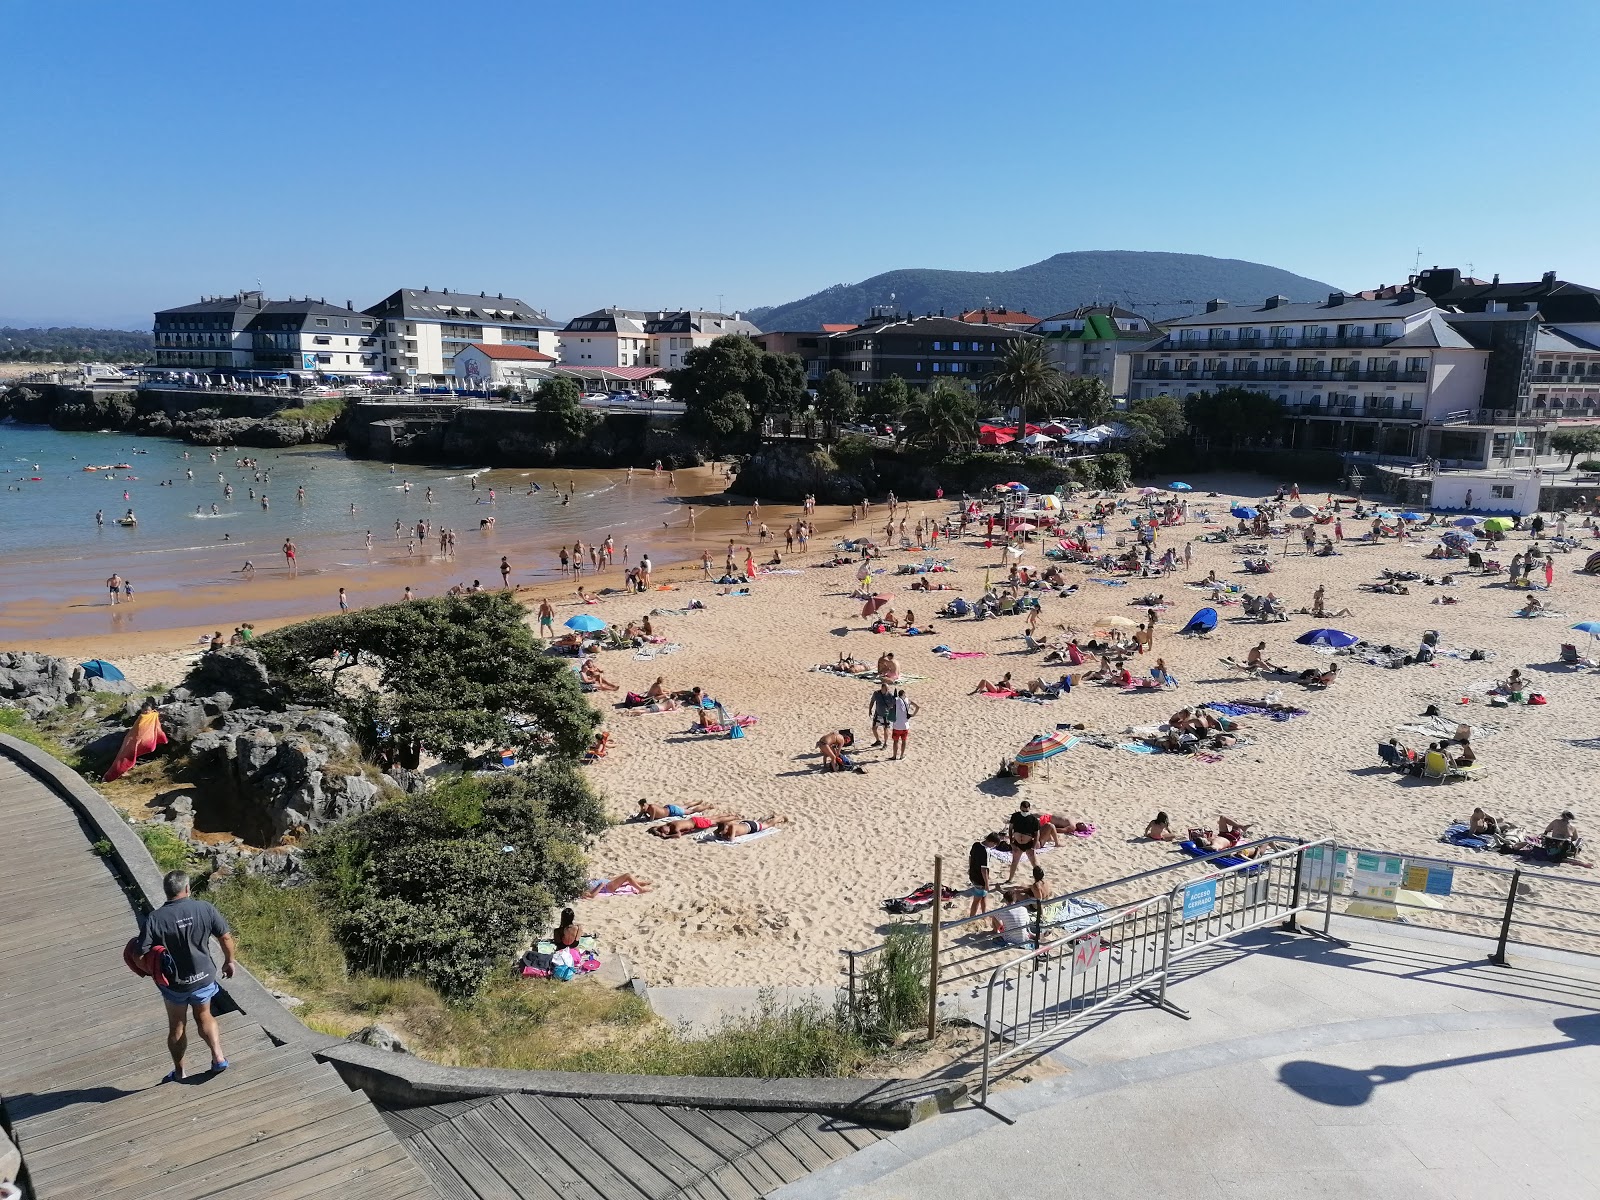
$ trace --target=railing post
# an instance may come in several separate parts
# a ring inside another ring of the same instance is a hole
[[[1298,932],[1297,917],[1302,895],[1302,872],[1305,854],[1305,843],[1302,839],[1299,843],[1301,848],[1295,859],[1293,890],[1289,918],[1281,927],[1291,932]]]
[[[1326,847],[1327,863],[1326,893],[1324,904],[1324,935],[1331,937],[1331,922],[1334,892],[1336,888],[1336,879],[1338,844],[1335,839]]]
[[[1168,893],[1165,916],[1160,973],[1160,984],[1158,994],[1158,1003],[1165,1004],[1172,945],[1173,925],[1174,897],[1179,894],[1181,888],[1175,888]]]
[[[848,1003],[853,1027],[858,1033],[861,1025],[857,994],[856,951],[852,950],[845,950],[848,963]]]
[[[1521,873],[1520,868],[1513,870],[1496,949],[1488,961],[1492,964],[1500,966],[1510,966],[1507,956],[1507,949]]]
[[[934,858],[934,892],[930,949],[929,989],[927,1019],[927,1038],[931,1041],[936,1035],[937,1017],[942,898],[942,855]]]

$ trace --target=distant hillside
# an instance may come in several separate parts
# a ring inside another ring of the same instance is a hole
[[[143,362],[151,357],[153,341],[150,332],[72,327],[28,328],[0,327],[0,361],[47,362],[109,361],[116,362]]]
[[[1057,254],[1043,261],[1010,271],[978,272],[920,269],[894,270],[852,285],[840,284],[791,303],[751,310],[745,315],[763,330],[816,329],[824,322],[859,322],[875,304],[892,305],[901,312],[924,313],[945,310],[948,315],[989,303],[1042,317],[1090,303],[1116,303],[1157,320],[1199,311],[1207,300],[1219,298],[1235,302],[1258,301],[1277,293],[1299,301],[1315,300],[1336,289],[1332,285],[1259,263],[1180,253],[1125,251],[1082,251]]]

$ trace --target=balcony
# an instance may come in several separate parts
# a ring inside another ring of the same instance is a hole
[[[1423,411],[1412,408],[1375,407],[1359,404],[1284,404],[1283,409],[1286,416],[1306,418],[1347,419],[1413,423],[1421,424]]]
[[[1556,385],[1600,386],[1600,373],[1590,374],[1581,371],[1562,374],[1552,373],[1536,373],[1532,378],[1533,386]]]
[[[1179,370],[1172,368],[1139,367],[1131,373],[1134,380],[1197,380],[1239,382],[1257,382],[1280,381],[1309,383],[1334,381],[1379,383],[1426,382],[1427,371],[1363,371],[1359,369],[1310,371],[1273,369],[1243,370],[1228,368]]]
[[[1232,348],[1256,349],[1267,348],[1356,348],[1384,346],[1399,340],[1400,334],[1375,335],[1371,334],[1329,334],[1295,337],[1276,337],[1264,336],[1247,338],[1207,339],[1187,340],[1169,337],[1162,348],[1175,352],[1192,353],[1225,352]]]

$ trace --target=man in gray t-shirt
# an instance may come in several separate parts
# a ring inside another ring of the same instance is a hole
[[[141,956],[160,944],[170,956],[169,978],[165,984],[158,983],[169,1019],[168,1044],[175,1066],[164,1081],[183,1080],[189,1010],[193,1009],[196,1027],[211,1053],[213,1073],[226,1070],[229,1065],[222,1051],[220,1033],[210,1009],[210,1001],[219,991],[208,944],[214,936],[224,951],[223,977],[231,978],[235,971],[235,949],[231,932],[221,913],[210,903],[190,897],[190,878],[183,871],[172,871],[162,879],[167,902],[148,917],[137,947]]]

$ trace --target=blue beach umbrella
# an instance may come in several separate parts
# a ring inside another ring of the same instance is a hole
[[[1323,628],[1310,630],[1295,639],[1297,643],[1307,645],[1323,645],[1339,648],[1347,647],[1361,640],[1354,635],[1334,629]]]
[[[1454,520],[1453,524],[1459,528],[1465,529],[1469,529],[1473,527],[1477,524],[1477,519],[1469,516],[1463,516]]]
[[[1406,512],[1401,514],[1401,519],[1408,521],[1423,521],[1428,519],[1428,515],[1415,512]]]
[[[606,622],[594,615],[580,612],[563,623],[567,628],[581,632],[594,632],[606,628]]]
[[[1178,491],[1189,491],[1193,490],[1192,486],[1185,482],[1173,482],[1168,484],[1169,490]]]
[[[1229,510],[1233,516],[1243,519],[1253,519],[1258,516],[1258,509],[1244,505],[1236,505]]]
[[[80,666],[84,669],[86,676],[104,679],[111,681],[120,681],[126,678],[119,668],[112,664],[103,660],[95,659],[82,662]]]
[[[1571,628],[1574,630],[1588,633],[1592,636],[1596,637],[1600,637],[1600,621],[1590,620],[1574,624]]]

